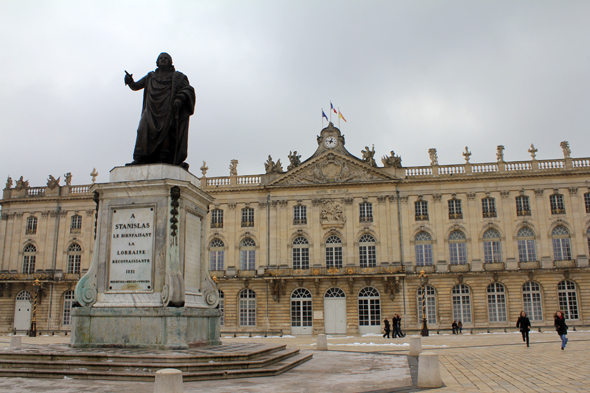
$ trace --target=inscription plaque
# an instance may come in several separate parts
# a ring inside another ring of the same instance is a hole
[[[152,276],[154,233],[154,208],[150,207],[143,208],[118,208],[113,210],[111,233],[111,253],[110,257],[108,291],[153,291]]]

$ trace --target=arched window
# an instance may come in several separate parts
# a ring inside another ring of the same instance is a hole
[[[363,234],[359,240],[359,253],[360,267],[376,267],[376,247],[375,245],[376,241],[374,237],[367,234]]]
[[[425,296],[426,313],[427,321],[431,323],[437,323],[436,308],[436,293],[434,287],[427,285],[425,286],[426,292],[425,290],[426,298]],[[421,322],[423,318],[423,298],[422,300],[423,287],[419,287],[417,293],[418,321]]]
[[[221,314],[220,317],[220,325],[223,326],[224,324],[224,299],[224,293],[222,290],[218,290],[219,300],[218,305],[217,309],[218,308]]]
[[[520,262],[529,262],[537,260],[536,255],[535,238],[535,234],[531,229],[527,227],[523,227],[518,231],[517,236],[517,240],[519,259]]]
[[[63,325],[71,325],[71,311],[72,305],[74,301],[74,291],[69,290],[71,291],[66,291],[64,294],[63,317],[62,319]]]
[[[210,253],[210,270],[214,271],[217,270],[224,270],[224,248],[225,246],[222,240],[218,239],[213,239],[210,243],[209,247]]]
[[[542,307],[541,294],[540,285],[535,282],[525,282],[522,287],[523,301],[523,306],[524,310],[531,321],[539,321],[543,320]]]
[[[325,293],[325,298],[344,298],[346,297],[344,292],[341,288],[331,287],[333,288],[329,288]]]
[[[337,268],[342,268],[343,262],[342,242],[340,237],[334,235],[330,235],[326,241],[326,267],[328,268],[332,267]]]
[[[35,271],[36,255],[37,251],[36,247],[32,244],[27,244],[23,250],[23,270],[22,270],[24,274],[33,274]]]
[[[484,253],[484,263],[502,262],[501,251],[500,234],[496,230],[492,229],[488,229],[483,235]]]
[[[465,234],[462,231],[456,230],[451,232],[449,236],[449,240],[450,264],[455,265],[463,265],[467,263],[466,240]]]
[[[309,243],[307,239],[302,236],[297,236],[293,241],[292,245],[292,249],[293,269],[309,269]]]
[[[499,283],[491,283],[487,288],[488,307],[489,319],[490,322],[505,322],[507,319],[506,304],[505,289],[503,285]]]
[[[241,270],[255,270],[255,256],[256,250],[255,252],[256,245],[254,241],[250,238],[246,238],[242,240],[240,246],[240,250]]]
[[[32,297],[31,298],[31,293],[27,291],[22,291],[17,294],[16,299],[17,301],[21,301],[26,300],[31,301]]]
[[[364,287],[359,291],[358,298],[358,304],[359,326],[381,326],[380,303],[380,296],[378,290],[373,287]]]
[[[67,252],[68,258],[67,273],[70,274],[74,273],[79,274],[80,273],[81,259],[82,250],[80,245],[77,243],[72,243],[69,247]]]
[[[573,281],[569,280],[563,280],[558,285],[558,294],[559,304],[560,310],[562,310],[566,319],[571,319],[575,320],[579,318],[577,300],[577,296],[576,285]]]
[[[433,265],[432,241],[431,237],[428,233],[424,232],[419,232],[415,237],[415,246],[416,262],[416,266],[426,266]]]
[[[570,240],[570,236],[569,232],[567,228],[563,226],[558,226],[553,229],[552,234],[552,238],[554,258],[555,261],[572,260],[571,251]]]
[[[256,326],[256,297],[255,292],[249,289],[245,289],[240,291],[239,298],[239,318],[240,326]]]
[[[456,321],[462,321],[462,323],[471,323],[471,301],[470,290],[468,286],[464,284],[460,284],[453,287],[452,292],[453,318]]]
[[[291,333],[306,333],[305,330],[309,330],[308,333],[312,333],[309,329],[296,329],[299,328],[312,327],[313,314],[312,311],[312,295],[306,288],[296,288],[291,295],[291,328],[297,328]]]

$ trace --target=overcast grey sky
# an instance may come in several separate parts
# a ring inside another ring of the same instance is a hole
[[[527,151],[532,142],[538,148],[537,159],[563,158],[559,142],[569,140],[573,157],[587,157],[590,122],[590,1],[227,1],[0,1],[1,105],[0,176],[29,179],[32,187],[45,185],[48,175],[61,176],[71,170],[74,184],[89,184],[92,167],[97,167],[100,182],[107,182],[110,169],[131,161],[143,93],[130,91],[123,83],[125,69],[137,79],[154,69],[156,57],[164,50],[172,55],[176,69],[186,74],[197,93],[196,113],[191,117],[188,162],[193,173],[199,176],[203,159],[209,166],[208,176],[227,176],[230,159],[239,159],[239,175],[263,173],[268,154],[288,165],[288,152],[296,149],[306,160],[317,148],[316,137],[322,128],[321,109],[328,113],[330,101],[341,110],[348,122],[340,124],[349,151],[358,156],[365,146],[375,145],[377,158],[393,150],[402,156],[404,166],[429,165],[428,148],[437,148],[440,164],[463,163],[462,151],[468,145],[474,162],[495,162],[496,145],[505,145],[505,161],[531,159]]]

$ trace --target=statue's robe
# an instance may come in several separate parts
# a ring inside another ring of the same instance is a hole
[[[132,90],[144,89],[142,113],[137,132],[137,138],[133,157],[135,162],[140,164],[157,163],[166,163],[174,165],[181,165],[188,156],[188,138],[189,118],[194,112],[196,97],[193,87],[189,83],[188,78],[182,73],[177,71],[165,72],[158,70],[150,72],[140,80],[129,84]],[[176,117],[174,102],[177,98],[183,102]]]

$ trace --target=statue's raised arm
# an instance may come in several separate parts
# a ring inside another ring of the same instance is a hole
[[[183,73],[176,71],[173,65],[171,56],[166,53],[160,53],[156,63],[158,68],[135,83],[133,76],[126,71],[124,82],[134,91],[144,89],[142,116],[137,131],[137,138],[132,162],[126,165],[140,165],[158,163],[163,163],[181,166],[188,170],[188,164],[184,162],[188,154],[188,136],[189,118],[193,114],[196,101],[195,93],[187,78]]]

